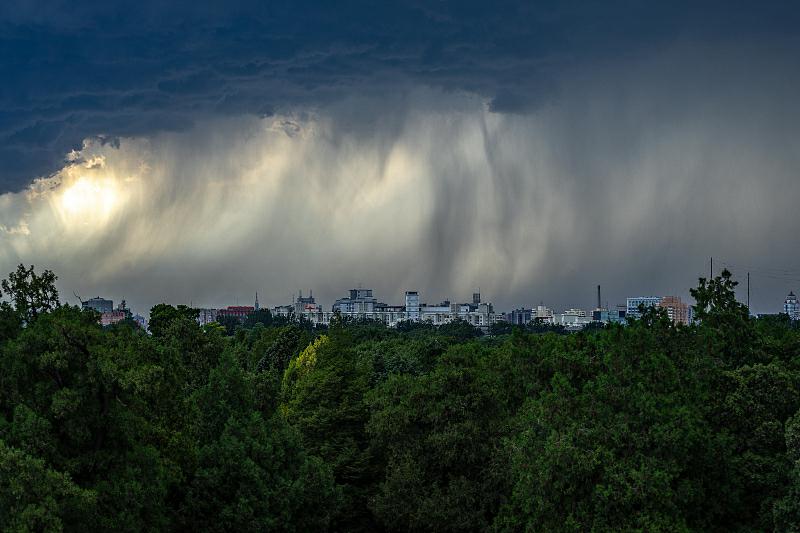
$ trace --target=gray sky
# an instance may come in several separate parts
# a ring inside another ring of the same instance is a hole
[[[403,290],[418,289],[424,301],[467,300],[476,288],[502,309],[545,303],[556,308],[594,306],[597,283],[610,305],[635,295],[687,294],[697,277],[708,273],[710,255],[741,279],[751,271],[753,310],[777,312],[787,291],[800,289],[800,255],[794,238],[800,194],[800,77],[795,8],[779,4],[757,9],[748,6],[644,8],[622,3],[596,8],[505,3],[497,6],[390,4],[376,11],[354,2],[337,11],[308,2],[267,11],[244,2],[198,10],[176,4],[168,11],[146,1],[131,11],[85,5],[40,10],[23,2],[18,10],[0,9],[0,73],[8,82],[0,91],[0,236],[0,273],[21,262],[57,271],[62,295],[124,297],[140,312],[161,301],[209,306],[250,303],[256,290],[263,306],[288,302],[297,289],[310,289],[327,306],[353,285],[371,286],[383,301],[401,303]]]

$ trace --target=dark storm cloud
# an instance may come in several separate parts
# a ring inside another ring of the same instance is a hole
[[[220,114],[249,114],[267,116],[288,108],[326,105],[354,92],[383,93],[411,84],[427,84],[448,90],[473,92],[485,96],[494,112],[528,112],[553,95],[559,73],[583,63],[629,57],[667,40],[687,36],[709,40],[734,32],[740,38],[768,35],[775,40],[796,30],[798,17],[789,4],[739,6],[734,3],[664,3],[656,6],[638,2],[586,3],[542,2],[262,2],[251,1],[200,2],[143,0],[119,2],[71,1],[46,3],[24,0],[0,5],[0,182],[0,191],[21,189],[34,177],[56,170],[70,150],[79,148],[84,138],[100,135],[131,136],[190,128],[196,121]]]

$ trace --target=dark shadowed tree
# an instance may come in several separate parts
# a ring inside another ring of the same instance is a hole
[[[199,311],[184,305],[173,306],[168,304],[160,303],[151,308],[148,326],[149,331],[156,337],[160,337],[164,336],[171,323],[179,319],[187,319],[196,321],[199,315]]]
[[[58,292],[54,284],[57,278],[53,272],[45,269],[41,275],[36,275],[33,264],[28,268],[20,264],[14,272],[9,273],[8,278],[0,281],[0,297],[5,296],[10,300],[20,320],[24,323],[29,323],[36,319],[38,315],[52,310],[59,306]]]

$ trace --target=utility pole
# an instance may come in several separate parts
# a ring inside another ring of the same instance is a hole
[[[713,255],[710,259],[710,276],[709,280],[713,279]]]

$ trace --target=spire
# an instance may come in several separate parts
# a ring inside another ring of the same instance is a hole
[[[258,311],[259,309],[258,295],[257,290],[255,294],[255,298],[254,307],[255,311]]]

